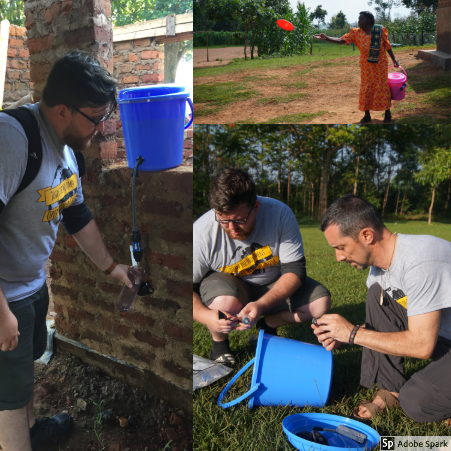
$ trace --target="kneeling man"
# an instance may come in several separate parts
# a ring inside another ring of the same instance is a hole
[[[320,226],[328,242],[335,249],[337,261],[348,263],[360,270],[370,267],[367,283],[369,289],[366,302],[366,320],[363,326],[355,326],[337,314],[325,315],[318,320],[319,327],[312,326],[320,342],[330,351],[346,342],[363,346],[360,385],[371,389],[377,381],[378,389],[372,402],[363,400],[353,413],[360,418],[374,418],[387,407],[399,404],[409,417],[418,422],[433,422],[451,418],[451,294],[451,242],[428,235],[415,235],[393,234],[384,226],[374,206],[365,200],[353,195],[347,195],[334,202],[323,216]],[[422,359],[434,359],[425,368],[417,372],[407,382],[404,372],[404,360],[406,356]]]
[[[239,169],[226,169],[217,175],[212,184],[209,199],[211,209],[194,223],[193,280],[193,314],[194,320],[207,326],[212,336],[213,346],[209,356],[216,362],[234,364],[234,358],[229,348],[228,335],[232,330],[246,330],[255,324],[267,333],[276,335],[278,327],[292,323],[301,323],[329,312],[331,302],[329,290],[306,276],[306,262],[299,227],[291,209],[281,202],[273,199],[257,196],[254,181],[246,171]],[[245,325],[236,321],[247,314],[251,323]],[[221,311],[226,318],[220,319]]]

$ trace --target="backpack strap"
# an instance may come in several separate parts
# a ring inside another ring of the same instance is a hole
[[[15,194],[18,194],[31,184],[37,175],[40,169],[42,161],[43,153],[42,145],[38,123],[32,112],[28,109],[23,107],[17,107],[19,108],[8,110],[2,110],[1,112],[9,115],[17,120],[23,127],[28,140],[28,159],[25,173],[19,186]]]

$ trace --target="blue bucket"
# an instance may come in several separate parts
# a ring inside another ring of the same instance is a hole
[[[357,421],[336,415],[317,413],[293,414],[285,418],[282,423],[282,427],[290,442],[296,449],[306,451],[312,450],[325,451],[344,451],[344,449],[351,451],[369,451],[374,448],[379,444],[380,438],[379,434],[372,428],[364,424]],[[349,438],[332,432],[320,431],[321,434],[328,440],[329,446],[319,444],[294,435],[300,432],[312,432],[313,427],[321,427],[331,429],[335,429],[340,425],[344,425],[367,436],[366,442],[361,444]]]
[[[260,406],[295,406],[302,407],[308,405],[322,408],[327,402],[331,386],[332,372],[332,352],[320,346],[266,334],[260,329],[255,357],[242,368],[232,379],[223,390],[218,400],[218,406],[228,408],[249,397],[249,408]],[[222,403],[227,392],[233,383],[254,363],[251,387],[247,393],[228,403]]]
[[[145,161],[139,168],[144,171],[155,171],[169,169],[182,164],[183,152],[184,130],[190,126],[193,120],[193,105],[188,93],[183,86],[174,84],[158,85],[129,88],[120,91],[118,100],[124,136],[128,165],[131,169],[135,167],[137,157],[142,156]],[[186,100],[191,108],[191,117],[189,123],[185,126],[185,116]]]

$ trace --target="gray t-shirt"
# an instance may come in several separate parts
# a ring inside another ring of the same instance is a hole
[[[441,321],[439,335],[451,341],[451,242],[435,237],[427,235],[410,235],[398,234],[396,252],[393,262],[389,270],[385,284],[384,293],[408,309],[406,315],[411,316],[428,313],[434,311],[441,310]],[[368,276],[367,283],[368,288],[375,283],[381,284],[381,272],[382,274],[382,286],[385,279],[386,271],[372,265]]]
[[[83,202],[83,198],[77,163],[73,151],[60,140],[53,127],[37,103],[23,105],[32,111],[38,121],[43,149],[43,157],[40,170],[33,182],[25,190],[14,196],[25,172],[28,155],[28,141],[23,128],[17,120],[5,114],[0,114],[0,200],[6,205],[0,215],[0,285],[6,298],[10,302],[22,299],[38,291],[45,282],[45,264],[54,246],[61,217],[61,211],[71,205],[77,205]]]
[[[258,212],[254,229],[247,239],[243,241],[230,239],[215,219],[213,209],[206,213],[194,223],[193,232],[193,283],[200,283],[209,271],[223,272],[238,276],[247,282],[261,285],[277,279],[281,274],[281,263],[287,263],[299,261],[304,255],[302,239],[298,224],[291,209],[283,203],[274,199],[257,196],[261,203]]]

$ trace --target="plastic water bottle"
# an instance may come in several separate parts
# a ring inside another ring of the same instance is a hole
[[[126,312],[130,309],[139,290],[141,283],[145,276],[145,272],[143,268],[137,266],[133,266],[128,273],[128,277],[132,283],[132,288],[130,288],[124,284],[120,293],[116,306],[118,310],[122,312]]]

